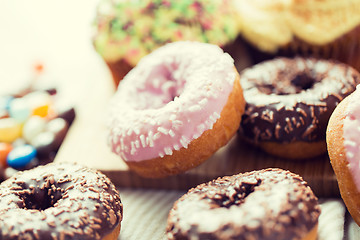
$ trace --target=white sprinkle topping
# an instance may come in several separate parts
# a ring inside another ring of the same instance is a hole
[[[189,110],[190,112],[194,112],[201,111],[201,107],[198,105],[194,105],[190,107]]]
[[[146,140],[144,135],[142,133],[140,136],[140,140],[143,148],[144,147],[145,149],[146,145]]]
[[[188,144],[188,139],[184,136],[182,136],[180,140],[180,142],[184,148],[187,148]]]
[[[136,151],[135,144],[134,142],[131,142],[131,149],[130,154],[133,155],[134,155]]]
[[[121,149],[120,145],[117,145],[116,150],[115,149],[116,153],[120,153]]]
[[[136,135],[139,135],[140,133],[140,129],[139,128],[135,128],[134,131]]]
[[[139,140],[136,140],[135,142],[135,146],[136,148],[140,148],[140,144]]]
[[[354,157],[354,153],[349,151],[347,152],[346,153],[347,158],[353,158]]]
[[[158,133],[154,134],[153,139],[154,141],[160,138],[161,136],[160,132],[156,132]]]
[[[165,147],[164,150],[166,155],[172,155],[173,152],[171,148],[169,147]]]
[[[213,116],[217,119],[219,119],[221,116],[219,113],[215,112],[214,111]]]
[[[160,126],[160,127],[157,128],[158,131],[166,135],[168,135],[168,130],[167,130],[164,128]]]
[[[148,136],[147,135],[146,140],[149,146],[152,147],[154,146],[153,136],[153,132],[151,131],[149,131]]]
[[[208,102],[209,101],[205,98],[203,98],[203,99],[199,101],[199,104],[202,106],[206,105]]]
[[[175,150],[179,150],[180,148],[181,147],[177,144],[174,144],[173,146]]]
[[[132,130],[134,129],[130,128],[129,129],[127,132],[127,136],[130,136],[132,134]]]
[[[169,131],[169,135],[172,137],[176,136],[175,135],[174,131],[170,129]]]
[[[202,133],[203,133],[205,129],[205,126],[202,122],[197,128],[198,131]]]
[[[183,125],[183,122],[179,120],[175,120],[173,121],[172,122],[173,128],[177,130],[178,128],[179,127]]]

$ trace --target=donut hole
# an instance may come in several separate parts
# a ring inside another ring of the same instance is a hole
[[[141,94],[138,94],[139,102],[137,105],[136,109],[140,110],[149,109],[158,109],[173,101],[182,94],[184,87],[186,81],[184,77],[181,72],[176,70],[179,68],[178,64],[172,63],[170,63],[159,65],[153,68],[150,73],[147,77],[148,79],[142,89],[140,89]]]
[[[263,83],[259,84],[258,83],[256,87],[258,88],[260,92],[264,93],[267,95],[273,94],[278,95],[284,95],[297,94],[303,91],[305,91],[312,88],[316,82],[316,79],[312,77],[310,73],[305,72],[299,73],[283,72],[276,78],[281,79],[275,84],[269,84]]]
[[[309,89],[313,87],[316,81],[310,74],[306,73],[299,73],[301,74],[297,74],[292,78],[291,83],[296,89],[296,93],[300,93],[302,91]]]
[[[221,194],[214,198],[213,199],[219,207],[222,207],[229,208],[234,205],[238,205],[242,204],[249,195],[254,192],[256,187],[260,186],[261,182],[262,181],[258,178],[256,182],[243,182],[238,186],[233,187],[235,188],[228,189],[225,193]]]
[[[41,211],[53,207],[58,201],[58,200],[62,198],[62,193],[60,188],[57,188],[53,185],[48,188],[38,189],[34,189],[26,194],[23,195],[24,206],[22,207],[25,209],[32,209]]]

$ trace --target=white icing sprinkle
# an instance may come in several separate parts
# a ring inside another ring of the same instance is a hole
[[[172,137],[176,136],[175,135],[174,131],[170,129],[169,131],[169,135]]]
[[[158,133],[154,134],[153,139],[154,141],[160,138],[161,136],[160,132],[156,132]]]
[[[160,127],[157,128],[158,131],[166,135],[170,132],[169,131],[165,129],[166,128],[160,126]]]
[[[198,105],[194,105],[190,107],[189,110],[191,112],[196,112],[201,111],[201,107]]]
[[[144,134],[142,134],[140,135],[140,139],[142,146],[142,147],[146,147],[146,140]]]
[[[127,136],[130,136],[132,134],[133,130],[132,128],[129,128],[127,132]]]
[[[135,142],[135,146],[136,148],[140,148],[140,144],[139,140],[136,140]]]
[[[164,150],[166,155],[172,155],[173,152],[171,148],[169,147],[165,147]]]

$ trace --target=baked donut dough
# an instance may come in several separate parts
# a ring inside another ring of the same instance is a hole
[[[18,173],[0,184],[0,239],[14,240],[21,239],[43,239],[56,240],[60,239],[67,240],[73,239],[82,240],[117,240],[120,230],[123,207],[118,193],[115,187],[107,177],[101,173],[78,165],[67,163],[53,163]]]
[[[360,157],[360,143],[359,139],[360,129],[360,89],[358,86],[356,91],[342,101],[335,109],[329,121],[326,138],[327,140],[328,153],[338,182],[341,196],[348,210],[357,224],[360,225],[360,167],[359,163]]]
[[[241,121],[240,133],[245,139],[273,155],[289,159],[307,159],[326,153],[326,129],[329,118],[338,103],[345,97],[355,90],[356,85],[360,83],[360,74],[350,66],[334,61],[298,57],[296,58],[278,58],[258,64],[241,72],[241,83],[243,87],[246,104],[246,109]]]
[[[202,184],[190,190],[177,201],[169,213],[167,227],[167,239],[236,239],[287,240],[292,239],[315,240],[317,235],[317,227],[320,210],[317,199],[310,188],[300,176],[280,169],[268,169],[224,177]]]
[[[232,138],[238,129],[245,104],[239,80],[239,75],[234,66],[233,59],[218,46],[199,42],[174,42],[161,47],[142,59],[139,63],[121,82],[116,93],[111,102],[109,117],[109,144],[112,151],[120,156],[128,165],[133,170],[142,176],[156,178],[177,174],[198,166]]]

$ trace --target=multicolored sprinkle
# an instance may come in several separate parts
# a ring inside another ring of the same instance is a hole
[[[235,39],[238,34],[240,28],[237,20],[237,15],[229,0],[187,0],[179,1],[169,0],[117,1],[103,0],[98,7],[98,12],[95,21],[96,29],[96,33],[94,37],[94,44],[97,51],[103,56],[106,61],[113,62],[123,57],[130,65],[135,65],[144,56],[148,54],[155,49],[167,43],[176,41],[189,40],[210,43],[223,46]]]

